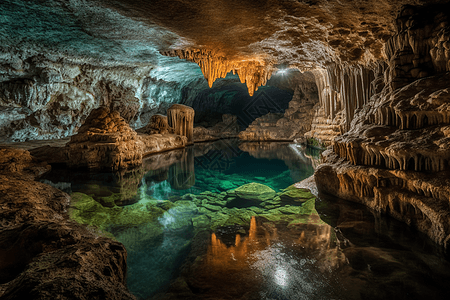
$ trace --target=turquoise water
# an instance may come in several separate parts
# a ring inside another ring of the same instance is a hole
[[[147,175],[139,189],[149,196],[159,200],[169,199],[173,197],[181,196],[188,193],[197,194],[207,191],[218,193],[233,189],[248,183],[255,182],[266,185],[277,191],[281,190],[312,175],[314,171],[313,161],[318,159],[319,152],[312,150],[305,151],[300,145],[284,143],[249,144],[256,149],[249,152],[244,151],[247,147],[241,146],[244,150],[239,149],[239,142],[235,140],[225,140],[210,144],[205,153],[201,147],[206,145],[201,144],[185,151],[184,162],[175,163],[169,167],[161,168],[157,178]],[[271,145],[273,149],[263,150],[266,145]],[[265,153],[264,157],[260,157],[261,153]],[[161,177],[163,173],[167,175]]]
[[[318,162],[319,151],[303,148],[296,144],[264,143],[240,143],[231,139],[214,143],[204,144],[148,157],[141,168],[117,173],[87,173],[62,170],[55,170],[44,180],[72,194],[71,217],[81,223],[95,226],[124,244],[128,252],[127,287],[139,299],[262,299],[266,300],[279,299],[448,299],[448,283],[450,279],[450,264],[447,255],[427,238],[404,224],[369,210],[365,207],[320,194],[316,200],[308,191],[289,188],[292,184],[310,176]]]

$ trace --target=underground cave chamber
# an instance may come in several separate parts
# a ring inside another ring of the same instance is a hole
[[[403,299],[448,299],[450,227],[450,69],[448,1],[268,1],[62,0],[39,1],[5,0],[0,3],[0,259],[0,299]]]

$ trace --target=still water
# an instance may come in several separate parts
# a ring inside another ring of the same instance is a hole
[[[318,162],[318,151],[287,143],[240,143],[234,139],[212,142],[148,157],[141,168],[117,173],[91,173],[55,170],[44,180],[72,194],[71,216],[79,222],[100,228],[105,234],[115,238],[124,244],[128,252],[128,288],[140,299],[426,299],[448,299],[447,287],[450,282],[450,264],[443,252],[425,237],[393,219],[373,213],[364,207],[321,194],[316,200],[307,190],[292,189],[291,185],[312,175]]]

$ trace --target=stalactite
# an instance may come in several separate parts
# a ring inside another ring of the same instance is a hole
[[[241,58],[229,59],[215,54],[211,51],[207,50],[173,50],[162,52],[163,55],[175,57],[176,56],[194,62],[198,64],[205,78],[208,82],[209,87],[211,87],[216,79],[225,77],[230,72],[239,76],[241,83],[246,83],[250,96],[252,96],[259,86],[265,85],[270,78],[275,69],[271,64],[266,63],[264,59],[258,57],[252,58]]]
[[[345,115],[345,131],[350,130],[350,124],[353,119],[355,110],[362,108],[369,100],[376,90],[371,84],[382,68],[377,65],[370,69],[359,66],[344,66],[336,64],[330,66],[325,70],[313,70],[316,79],[316,83],[318,87],[320,103],[324,110],[326,115],[332,119],[334,118],[338,110],[344,109]]]

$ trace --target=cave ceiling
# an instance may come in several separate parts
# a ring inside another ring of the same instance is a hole
[[[187,81],[204,75],[210,83],[234,70],[248,86],[251,94],[259,85],[264,84],[275,70],[288,67],[306,70],[321,68],[332,62],[369,65],[384,58],[383,45],[394,32],[394,19],[404,4],[426,4],[448,1],[391,0],[312,0],[308,1],[276,0],[255,1],[251,0],[84,0],[2,0],[0,4],[0,77],[3,81],[15,76],[19,78],[28,59],[60,60],[81,64],[95,64],[107,67],[121,65],[150,67],[152,76],[158,79],[178,81]]]

